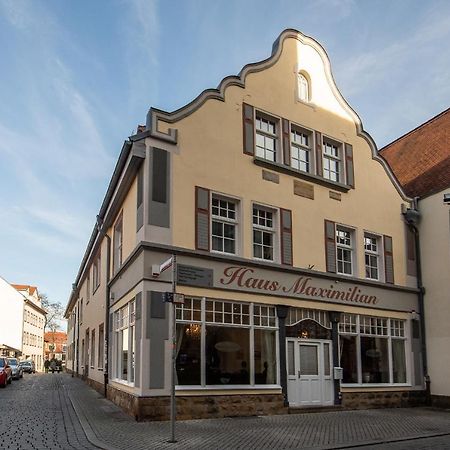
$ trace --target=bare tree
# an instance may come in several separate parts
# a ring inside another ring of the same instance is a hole
[[[44,331],[50,331],[54,333],[61,329],[61,322],[64,318],[64,309],[63,305],[59,302],[51,302],[46,294],[43,293],[39,295],[42,304],[42,308],[47,312],[45,319]]]

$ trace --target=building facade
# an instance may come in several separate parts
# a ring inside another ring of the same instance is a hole
[[[224,78],[217,89],[206,90],[188,105],[172,113],[151,108],[145,127],[125,142],[74,285],[67,308],[69,347],[67,368],[84,377],[137,418],[167,419],[171,381],[172,335],[175,339],[175,382],[179,418],[210,417],[284,412],[287,406],[305,407],[343,404],[350,407],[406,405],[421,401],[424,389],[417,279],[407,271],[406,227],[401,212],[412,205],[357,116],[338,91],[332,76],[328,57],[319,43],[295,30],[285,30],[277,40],[269,59],[245,66],[238,76]],[[185,295],[184,304],[166,304],[163,293],[174,290]],[[161,273],[161,265],[175,257],[177,264]]]
[[[0,356],[20,357],[22,353],[23,335],[24,297],[13,287],[7,281],[0,277],[0,310],[5,313],[0,314]]]
[[[67,353],[67,333],[60,331],[49,331],[44,333],[44,360],[50,360],[54,358],[59,361],[61,361],[63,366],[65,366]]]
[[[450,356],[448,350],[450,343],[450,332],[447,322],[450,315],[450,305],[449,301],[450,283],[449,269],[450,265],[450,198],[444,199],[445,194],[450,197],[450,139],[448,131],[450,127],[450,108],[381,149],[381,154],[388,162],[408,195],[417,198],[418,221],[412,227],[409,235],[410,249],[408,259],[414,259],[416,251],[414,244],[416,234],[420,239],[420,249],[422,284],[424,288],[424,303],[426,338],[427,362],[426,372],[430,379],[432,401],[435,406],[450,407],[450,386],[448,382],[450,375]]]
[[[30,360],[34,360],[36,371],[42,371],[44,359],[44,337],[45,317],[46,313],[42,306],[37,287],[28,285],[22,285],[14,284],[12,285],[25,299],[23,307],[23,323],[22,346],[22,355],[21,359]]]

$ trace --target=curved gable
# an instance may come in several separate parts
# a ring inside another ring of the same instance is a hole
[[[216,100],[224,102],[227,88],[234,86],[245,89],[247,77],[251,74],[263,71],[273,66],[280,60],[287,40],[292,39],[296,41],[296,57],[292,70],[296,73],[306,73],[312,81],[311,88],[311,107],[320,108],[353,123],[356,129],[356,134],[367,142],[372,152],[372,158],[381,165],[403,200],[412,201],[405,193],[385,160],[378,155],[377,147],[372,137],[364,129],[361,119],[341,94],[336,84],[332,74],[330,61],[324,48],[314,39],[294,29],[285,29],[273,44],[271,57],[255,63],[246,64],[237,76],[227,76],[221,81],[216,89],[206,89],[190,103],[174,111],[169,112],[154,108],[150,109],[147,116],[147,129],[152,136],[172,143],[177,143],[177,128],[167,127],[167,132],[160,129],[159,122],[169,125],[178,122],[196,111],[208,100]]]

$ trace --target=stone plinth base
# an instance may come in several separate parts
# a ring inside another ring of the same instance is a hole
[[[450,409],[450,396],[435,395],[431,395],[431,400],[433,408],[434,407],[448,409]]]
[[[256,395],[246,394],[241,395],[195,396],[177,396],[177,420],[184,420],[262,415],[287,414],[287,409],[283,404],[283,394],[260,394]],[[108,390],[108,398],[123,409],[137,420],[145,420],[162,421],[170,419],[170,397],[137,397],[133,395],[119,390],[109,385]]]
[[[383,408],[409,407],[420,406],[424,406],[426,403],[426,392],[421,390],[422,391],[392,391],[360,392],[342,392],[342,406],[347,409],[360,409]]]

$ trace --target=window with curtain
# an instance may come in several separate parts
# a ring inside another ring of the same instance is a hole
[[[341,323],[339,324],[340,358],[340,364],[343,369],[343,383],[352,384],[394,384],[407,382],[406,357],[406,347],[405,324],[404,320],[348,314],[343,314]]]
[[[177,305],[177,357],[176,361],[178,385],[212,386],[277,384],[277,360],[276,355],[278,330],[275,307],[269,306],[209,299],[186,298],[184,305]]]
[[[114,377],[119,380],[130,383],[134,383],[135,359],[135,301],[134,299],[114,313],[114,342],[115,346],[114,361]]]

